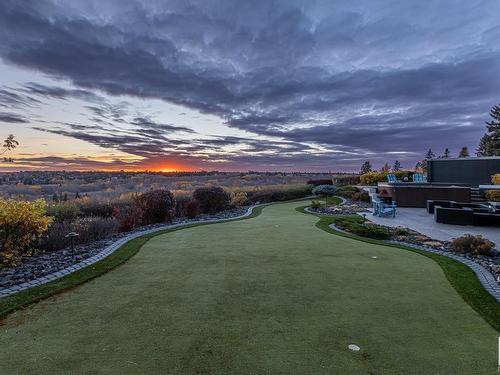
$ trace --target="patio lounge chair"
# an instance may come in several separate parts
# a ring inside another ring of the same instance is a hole
[[[396,206],[395,202],[392,202],[392,204],[388,204],[382,203],[381,204],[380,210],[378,216],[383,217],[387,216],[391,216],[394,218],[396,214]]]
[[[425,175],[420,173],[415,173],[413,176],[413,182],[416,183],[427,183],[427,179]]]
[[[389,183],[396,183],[398,182],[396,177],[393,173],[387,175],[387,179]]]
[[[382,203],[379,198],[372,197],[372,202],[373,214],[374,216],[378,216],[380,211],[380,208]]]
[[[385,203],[381,200],[377,198],[372,200],[373,214],[375,216],[384,217],[386,216],[390,216],[395,217],[396,211],[396,207],[395,202],[392,202],[392,204],[387,204]]]

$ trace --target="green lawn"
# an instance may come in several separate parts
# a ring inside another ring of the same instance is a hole
[[[296,202],[267,206],[257,218],[183,229],[154,237],[131,259],[119,267],[78,287],[40,302],[8,316],[0,328],[0,374],[338,374],[493,374],[497,367],[497,333],[453,289],[438,264],[429,258],[410,251],[359,241],[329,233],[315,226],[318,218],[298,212],[293,208],[304,204]],[[346,347],[352,343],[359,345],[361,352],[351,352]]]

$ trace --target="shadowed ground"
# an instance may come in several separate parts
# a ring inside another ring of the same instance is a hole
[[[496,371],[497,333],[465,303],[449,284],[439,266],[428,258],[405,250],[370,244],[330,234],[314,227],[317,218],[294,211],[299,202],[271,205],[253,219],[196,227],[158,236],[149,241],[136,256],[120,267],[77,288],[9,316],[1,327],[0,374],[81,374],[227,374],[434,374],[490,374]],[[361,352],[351,352],[346,348],[351,342],[361,347]]]

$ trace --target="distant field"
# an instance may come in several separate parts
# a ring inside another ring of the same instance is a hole
[[[192,191],[200,187],[221,186],[230,191],[254,191],[270,189],[290,188],[305,184],[310,179],[328,179],[339,175],[323,173],[316,174],[298,173],[291,174],[275,173],[197,173],[193,174],[183,173],[162,174],[156,173],[117,173],[97,172],[93,173],[85,172],[19,172],[0,174],[0,196],[13,198],[22,197],[29,200],[39,198],[50,200],[53,194],[67,194],[69,201],[77,195],[103,199],[113,199],[132,193],[145,191],[151,189],[165,188],[170,190],[177,196],[190,195]]]

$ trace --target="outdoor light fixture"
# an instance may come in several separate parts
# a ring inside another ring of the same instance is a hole
[[[73,259],[74,257],[74,242],[75,238],[79,236],[79,234],[75,232],[71,232],[67,234],[64,237],[69,239],[71,244],[71,253]]]

